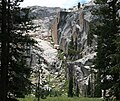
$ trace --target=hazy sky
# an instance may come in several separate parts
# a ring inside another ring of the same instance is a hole
[[[36,5],[41,6],[54,7],[68,8],[73,7],[71,6],[76,6],[78,2],[84,3],[89,1],[91,0],[24,0],[24,2],[22,2],[20,6],[23,7]]]

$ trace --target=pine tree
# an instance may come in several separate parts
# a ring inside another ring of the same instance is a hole
[[[8,65],[8,40],[9,36],[8,36],[7,32],[6,28],[7,30],[6,19],[7,19],[6,12],[7,14],[6,4],[5,0],[2,0],[2,21],[1,25],[2,23],[1,28],[1,34],[0,38],[1,42],[1,60],[0,75],[0,98],[2,101],[6,101],[7,93],[7,79]]]
[[[69,77],[68,80],[69,78],[68,83],[69,83],[68,86],[68,97],[73,97],[73,67],[72,66],[74,65],[68,65],[68,67],[67,67],[69,71],[68,74],[69,72]],[[74,49],[78,46],[76,44],[76,47],[73,46],[75,46],[74,43],[73,36],[71,36],[71,40],[68,46],[68,53],[69,61],[73,61],[74,58],[75,60],[76,50]]]
[[[93,35],[94,31],[93,27],[94,28],[93,22],[94,24],[94,20],[92,23],[92,20],[89,24],[90,27],[89,32],[87,38],[87,45],[91,47],[91,46],[93,42],[94,36],[93,37],[94,33]]]
[[[72,58],[73,58],[75,54],[74,47],[74,43],[73,36],[71,36],[71,40],[68,46],[68,54],[70,58],[68,59],[72,60]]]
[[[80,93],[79,88],[78,83],[77,82],[76,89],[76,95],[78,98]]]
[[[95,96],[100,96],[101,89],[105,89],[103,90],[109,89],[113,91],[111,92],[118,93],[113,95],[118,99],[118,97],[119,91],[115,91],[115,89],[113,90],[114,87],[116,87],[113,82],[114,80],[117,81],[119,80],[119,75],[118,71],[116,74],[114,71],[111,72],[112,67],[114,70],[116,66],[116,61],[114,57],[116,52],[118,55],[118,51],[115,51],[118,49],[118,45],[115,42],[116,38],[120,35],[118,33],[119,29],[118,29],[120,25],[119,21],[118,12],[120,3],[119,0],[110,0],[112,1],[104,0],[95,0],[96,6],[96,8],[93,13],[94,17],[97,21],[93,30],[93,33],[97,35],[98,36],[97,43],[98,43],[97,48],[97,55],[96,59],[95,68],[98,70],[96,82],[96,89],[100,88],[97,95]],[[112,97],[113,94],[111,94]],[[117,69],[119,68],[118,66]],[[116,75],[117,77],[114,76]],[[111,82],[113,83],[108,83]]]
[[[8,72],[9,78],[9,82],[10,82],[8,86],[9,88],[8,90],[9,94],[12,94],[13,97],[25,97],[25,95],[29,93],[31,88],[31,83],[29,79],[32,70],[27,63],[27,59],[31,58],[30,57],[29,55],[30,48],[34,43],[34,41],[30,39],[29,35],[24,35],[24,34],[29,28],[27,27],[27,23],[30,27],[29,22],[28,14],[29,10],[27,9],[21,9],[17,8],[17,10],[14,15],[15,19],[13,20],[15,21],[14,24],[15,27],[10,37],[11,37],[12,41],[11,39],[10,50],[10,57],[9,74]],[[23,14],[22,18],[21,15],[18,13],[20,12],[24,13]],[[17,22],[16,18],[19,18],[19,22]],[[19,28],[20,32],[17,32],[16,29],[18,30]],[[10,97],[12,96],[8,96]],[[20,82],[22,83],[19,83]]]
[[[77,58],[76,57],[79,53],[79,51],[77,49],[77,37],[74,42],[73,36],[71,36],[71,37],[71,41],[69,43],[68,48],[68,52],[69,60],[73,61]]]
[[[109,73],[111,76],[112,80],[109,81],[113,84],[112,85],[110,90],[110,94],[116,97],[116,100],[119,101],[120,99],[120,33],[119,35],[120,31],[120,16],[118,10],[120,10],[120,2],[119,0],[115,0],[110,2],[109,3],[109,4],[111,8],[112,14],[111,12],[111,17],[112,21],[110,22],[112,22],[111,26],[113,29],[112,28],[111,33],[115,34],[115,39],[113,41],[113,45],[114,43],[116,47],[113,54],[109,55],[111,56],[111,67],[109,71]]]
[[[73,97],[73,69],[72,65],[69,65],[68,70],[69,68],[69,79],[68,92],[68,97]]]
[[[81,5],[79,1],[78,5],[78,9],[79,9]]]
[[[2,3],[2,24],[1,29],[2,29],[0,38],[1,46],[1,58],[0,77],[0,100],[5,101],[9,98],[19,97],[23,97],[29,92],[31,87],[31,83],[29,79],[31,72],[31,68],[28,66],[27,61],[27,60],[30,56],[28,51],[31,49],[29,49],[34,43],[35,42],[31,39],[30,39],[29,35],[25,35],[31,27],[29,27],[30,25],[30,19],[28,15],[29,14],[29,10],[27,9],[21,9],[17,6],[19,2],[19,1],[23,1],[21,0],[16,0],[12,2],[12,0],[10,3],[10,0],[6,1],[7,0],[3,0]],[[22,13],[24,15],[21,15],[21,11]],[[28,28],[27,26],[28,24]],[[20,20],[17,20],[18,19]]]
[[[90,97],[91,97],[91,84],[90,79],[89,77],[88,83],[87,92],[87,96]]]

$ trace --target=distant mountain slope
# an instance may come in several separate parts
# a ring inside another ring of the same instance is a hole
[[[30,7],[30,16],[36,18],[32,20],[35,26],[36,25],[40,27],[36,28],[36,32],[31,31],[31,33],[29,33],[33,39],[34,39],[38,42],[32,49],[33,53],[32,58],[32,65],[30,65],[34,68],[39,68],[42,64],[42,68],[44,71],[43,77],[42,81],[46,82],[46,85],[57,90],[62,90],[62,91],[66,90],[64,89],[66,85],[66,77],[69,81],[69,75],[70,77],[69,70],[71,68],[73,68],[74,85],[75,89],[78,83],[78,85],[80,90],[80,94],[84,96],[86,96],[87,89],[86,89],[89,85],[89,79],[91,84],[95,83],[94,82],[93,74],[90,72],[93,66],[93,60],[96,55],[95,51],[97,43],[96,42],[96,36],[93,36],[93,38],[91,41],[91,45],[88,44],[89,38],[89,25],[92,19],[91,18],[91,11],[93,8],[93,3],[92,3],[84,5],[82,8],[77,9],[65,10],[64,11],[59,8],[52,8],[42,7],[36,6]],[[69,44],[71,41],[71,37],[73,37],[74,45],[76,41],[77,42],[76,47],[76,51],[79,53],[75,56],[71,58],[75,58],[71,62],[68,52]],[[44,63],[40,64],[38,61],[42,59]],[[62,59],[58,59],[58,56],[62,57]],[[59,53],[61,49],[62,53]],[[61,54],[64,53],[64,56]],[[36,82],[33,79],[34,83]],[[47,79],[50,78],[49,80]]]
[[[56,13],[60,11],[60,8],[58,7],[48,7],[34,6],[32,6],[27,8],[30,8],[30,16],[33,17],[37,18],[40,19],[38,18],[42,19],[46,17],[53,17],[57,14]]]

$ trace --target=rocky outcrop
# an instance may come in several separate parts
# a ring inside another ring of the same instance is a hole
[[[61,68],[62,63],[63,62],[59,60],[57,56],[58,54],[58,53],[57,49],[55,49],[53,44],[55,44],[57,45],[57,37],[53,37],[55,36],[57,32],[57,28],[58,27],[54,26],[58,24],[57,18],[56,17],[58,16],[60,8],[50,8],[46,7],[32,6],[34,7],[30,7],[30,15],[28,15],[35,18],[32,20],[33,24],[36,28],[35,29],[30,31],[29,34],[37,43],[32,47],[31,48],[31,60],[27,61],[29,62],[31,67],[32,67],[34,72],[33,73],[31,79],[32,77],[32,82],[35,86],[38,82],[38,78],[39,78],[38,74],[40,70],[40,84],[43,86],[57,91],[61,89],[65,82],[65,74],[64,69]],[[52,33],[51,34],[51,29],[54,32]],[[55,46],[57,47],[59,46]]]
[[[59,45],[61,51],[62,50],[67,57],[66,63],[67,62],[67,69],[68,77],[67,76],[68,80],[71,74],[68,72],[71,67],[74,73],[71,73],[73,74],[75,86],[78,86],[75,84],[78,84],[80,90],[80,94],[84,96],[87,96],[87,92],[89,85],[89,81],[91,84],[91,85],[94,85],[94,74],[89,71],[92,71],[93,64],[93,60],[96,55],[95,51],[97,43],[96,42],[96,36],[93,36],[93,38],[90,46],[88,43],[89,27],[91,20],[91,10],[93,9],[93,5],[89,4],[86,4],[86,7],[84,4],[84,7],[79,9],[75,11],[76,10],[69,12],[65,11],[61,11],[57,16],[55,20],[57,22],[52,24],[54,25],[52,26],[56,26],[57,24],[57,31],[53,32],[54,33],[53,37],[55,38],[56,36],[57,40],[55,43]],[[79,51],[79,52],[76,57],[76,60],[71,62],[70,63],[68,51],[69,43],[71,41],[71,37],[73,37],[74,44],[76,41],[77,43],[77,51]],[[93,89],[95,88],[92,86],[92,90]],[[56,30],[55,28],[54,30]],[[94,69],[93,71],[95,71]]]
[[[89,31],[89,25],[92,19],[91,18],[91,11],[93,7],[94,6],[90,4],[85,6],[85,4],[82,8],[71,10],[73,11],[63,11],[57,10],[52,8],[52,9],[44,7],[35,7],[31,8],[31,11],[30,16],[37,16],[37,17],[33,22],[38,25],[37,31],[33,33],[33,32],[30,33],[31,37],[37,41],[38,42],[33,48],[33,53],[34,51],[33,58],[32,67],[34,68],[42,66],[44,78],[43,79],[44,81],[49,82],[49,86],[57,90],[65,90],[61,88],[64,86],[65,82],[65,76],[68,80],[71,75],[68,70],[72,68],[72,69],[74,81],[74,87],[78,86],[80,90],[80,95],[85,96],[87,96],[87,91],[90,83],[92,89],[94,89],[94,74],[90,72],[93,71],[91,70],[96,71],[91,68],[92,66],[93,68],[93,60],[96,55],[95,51],[96,47],[96,36],[93,36],[93,38],[90,46],[88,43],[89,37],[88,39]],[[79,53],[75,56],[74,60],[71,61],[69,57],[68,50],[70,41],[72,36],[74,44],[75,42],[77,43],[76,47],[76,51]],[[57,56],[59,50],[62,50],[64,54],[63,58],[62,59],[64,60],[59,60]],[[45,61],[41,64],[37,63],[40,59],[41,58]]]
[[[51,20],[55,18],[53,18],[56,14],[56,13],[60,11],[60,8],[58,7],[48,7],[34,6],[32,6],[27,8],[30,8],[30,12],[29,16],[34,18],[37,19],[44,19],[45,17],[49,17]]]

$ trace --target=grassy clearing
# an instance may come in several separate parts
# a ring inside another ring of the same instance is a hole
[[[42,101],[103,101],[101,99],[91,98],[81,98],[73,97],[75,98],[62,97],[56,97],[52,98],[48,98],[45,100]]]
[[[102,101],[102,99],[98,98],[83,98],[79,97],[81,98],[75,97],[71,98],[65,97],[49,97],[46,99],[40,99],[40,101]],[[19,101],[37,101],[37,99],[33,97],[29,96],[28,96],[24,99],[19,99]]]

